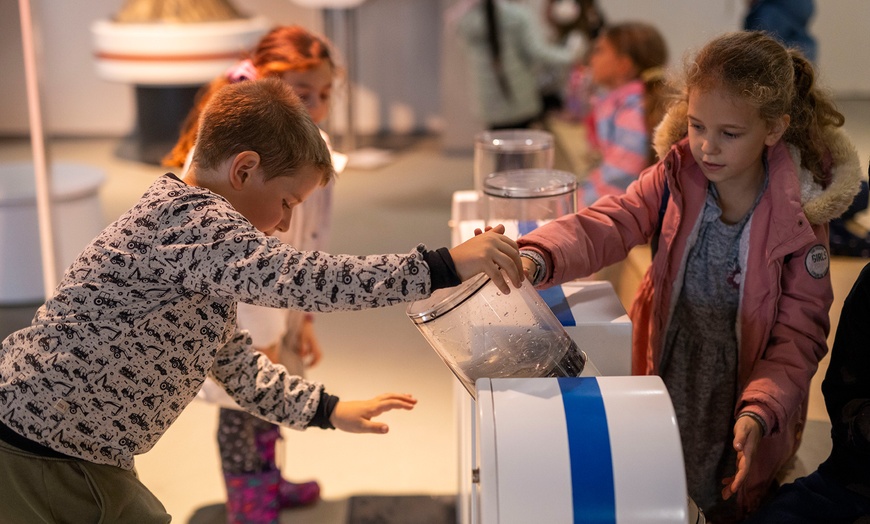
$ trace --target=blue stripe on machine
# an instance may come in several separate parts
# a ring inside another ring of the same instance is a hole
[[[553,312],[563,326],[576,326],[576,321],[572,314],[570,306],[564,293],[561,286],[555,286],[542,290],[538,290],[540,295]],[[529,233],[537,227],[537,222],[533,221],[518,221],[518,227],[519,235],[521,236]]]
[[[538,226],[536,221],[532,221],[526,220],[528,221],[518,221],[517,225],[518,227],[519,235],[521,236],[529,233],[538,227]]]
[[[574,523],[616,524],[615,498],[613,469],[609,435],[605,410],[599,387],[596,378],[558,378],[559,386],[561,390],[567,427],[571,470]]]

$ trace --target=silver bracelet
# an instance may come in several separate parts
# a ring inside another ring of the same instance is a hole
[[[533,286],[538,285],[543,279],[546,273],[546,267],[545,262],[541,254],[535,251],[529,250],[520,250],[520,256],[528,259],[534,262],[535,266],[535,271],[533,275],[530,275],[530,281]]]
[[[737,417],[738,419],[742,417],[747,416],[751,418],[757,422],[761,428],[762,432],[762,436],[766,436],[768,432],[767,426],[763,418],[759,415],[753,412],[749,411],[741,411]]]

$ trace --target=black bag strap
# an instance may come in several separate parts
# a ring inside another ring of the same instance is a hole
[[[670,189],[666,178],[665,180],[664,189],[658,215],[658,221],[650,242],[652,255],[654,257],[658,248],[659,238],[661,233],[663,218],[665,214],[670,196]]]

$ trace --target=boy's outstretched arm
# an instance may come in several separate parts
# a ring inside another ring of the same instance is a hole
[[[357,401],[338,401],[329,419],[330,423],[337,429],[353,433],[387,433],[389,429],[386,424],[372,421],[372,418],[394,409],[402,409],[409,410],[413,408],[417,401],[410,395],[404,394],[386,393],[369,400]]]
[[[505,230],[504,226],[500,224],[492,228],[487,228],[486,232],[479,234],[449,250],[460,279],[464,281],[479,273],[485,273],[502,292],[506,294],[510,293],[510,288],[504,278],[502,271],[507,275],[515,287],[520,287],[523,277],[523,268],[516,242],[503,234]]]

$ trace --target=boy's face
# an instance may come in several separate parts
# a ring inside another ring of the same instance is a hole
[[[292,176],[277,176],[266,181],[261,170],[258,166],[242,174],[237,175],[237,183],[228,199],[235,209],[247,218],[254,227],[266,234],[270,235],[276,231],[284,231],[288,229],[293,209],[308,197],[321,184],[323,173],[312,166],[299,168]]]

